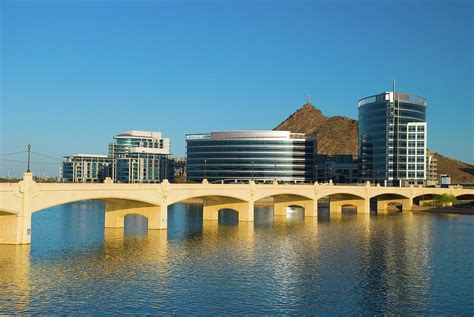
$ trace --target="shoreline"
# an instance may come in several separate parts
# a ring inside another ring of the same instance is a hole
[[[442,213],[450,214],[469,215],[474,215],[474,208],[457,208],[452,206],[442,207],[431,207],[413,206],[412,211],[412,212],[431,213],[441,214]]]

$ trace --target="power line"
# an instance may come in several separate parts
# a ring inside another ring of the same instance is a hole
[[[27,161],[15,160],[10,159],[6,159],[0,158],[0,161],[4,161],[20,163],[27,163]],[[43,164],[54,165],[58,165],[59,163],[40,162],[32,162],[33,166],[35,164]]]
[[[20,152],[4,153],[0,153],[0,156],[4,156],[13,155],[26,153],[28,151],[20,151]]]
[[[44,157],[51,159],[56,160],[62,161],[64,159],[55,157],[40,153],[31,151],[31,153]]]

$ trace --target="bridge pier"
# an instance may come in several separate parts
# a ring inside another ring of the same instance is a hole
[[[23,180],[19,182],[19,191],[21,195],[20,211],[19,214],[12,214],[0,212],[0,244],[31,244],[31,229],[32,207],[32,200],[33,196],[32,192],[36,183],[34,182],[32,173],[26,172],[23,176]]]
[[[219,210],[226,209],[231,209],[237,211],[239,215],[239,222],[254,222],[254,201],[244,202],[230,202],[211,200],[206,200],[205,198],[203,205],[203,220],[218,220],[218,214]]]
[[[409,211],[411,210],[413,206],[412,199],[411,199],[405,198],[407,199],[393,199],[377,200],[377,213],[384,213],[388,212],[389,208],[389,205],[395,203],[401,205],[401,211]]]
[[[0,244],[31,244],[31,214],[28,216],[10,215],[0,215]]]
[[[413,206],[413,200],[410,198],[406,198],[408,199],[403,199],[402,202],[402,211],[411,211]]]
[[[370,214],[370,200],[368,199],[352,199],[346,200],[344,199],[340,200],[336,200],[330,199],[330,213],[342,213],[342,207],[347,205],[351,205],[356,207],[358,215],[359,214]]]
[[[292,200],[278,197],[274,197],[274,216],[279,217],[286,216],[286,212],[288,207],[293,206],[298,206],[304,208],[304,217],[317,217],[318,209],[317,200],[306,199],[304,200]]]
[[[105,228],[123,228],[125,216],[134,214],[143,216],[148,219],[148,230],[159,229],[167,229],[167,205],[162,206],[140,205],[135,202],[120,200],[118,201],[106,201],[105,216]]]

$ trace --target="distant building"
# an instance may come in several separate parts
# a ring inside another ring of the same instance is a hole
[[[446,174],[440,174],[440,186],[443,188],[448,188],[451,184],[451,178]]]
[[[411,184],[423,184],[427,178],[426,171],[426,154],[427,134],[426,111],[427,102],[424,98],[409,94],[397,92],[386,92],[361,99],[358,104],[359,114],[359,156],[361,171],[361,178],[365,181],[384,183],[388,185],[403,186]]]
[[[336,183],[355,183],[359,182],[359,167],[357,162],[352,155],[316,155],[316,173],[318,182],[327,182],[331,180]]]
[[[177,176],[182,177],[186,177],[186,158],[184,157],[175,157],[174,159],[173,157],[174,165],[174,175]]]
[[[427,174],[426,185],[429,186],[434,186],[438,184],[438,164],[437,159],[431,151],[427,151],[426,161],[427,165]]]
[[[117,141],[109,145],[109,157],[113,160],[112,169],[112,177],[116,182],[129,183],[155,183],[160,182],[167,177],[171,182],[174,172],[173,160],[169,160],[170,148],[170,142],[168,138],[163,138],[160,132],[139,131],[133,130],[128,130],[121,134],[113,137]]]
[[[294,133],[287,131],[225,131],[223,132],[213,132],[206,134],[190,134],[186,135],[187,151],[187,179],[196,181],[200,181],[205,178],[211,181],[248,181],[252,179],[258,181],[270,181],[274,180],[290,182],[294,181],[301,182],[312,182],[315,178],[315,171],[314,156],[316,152],[316,134]]]
[[[89,154],[76,154],[64,157],[62,164],[62,182],[103,182],[104,178],[108,175],[109,169],[111,162],[107,155]]]

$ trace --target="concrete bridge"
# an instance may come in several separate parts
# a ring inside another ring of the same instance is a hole
[[[451,194],[460,198],[474,199],[474,189],[452,188],[390,187],[372,186],[368,184],[360,186],[349,186],[326,184],[255,184],[252,180],[247,184],[211,184],[206,181],[200,184],[171,184],[166,180],[160,184],[115,184],[108,180],[104,183],[85,184],[71,183],[63,184],[35,183],[31,173],[25,173],[22,182],[0,184],[0,244],[29,244],[31,240],[31,218],[33,213],[55,206],[78,201],[105,201],[105,227],[124,228],[124,219],[126,215],[136,214],[148,217],[148,229],[167,229],[167,206],[191,199],[200,198],[203,203],[203,220],[217,220],[219,210],[230,209],[238,212],[239,222],[252,222],[254,218],[254,203],[260,201],[272,198],[275,216],[285,215],[287,207],[296,206],[304,208],[305,217],[318,217],[318,200],[330,197],[330,212],[341,212],[344,206],[356,207],[357,213],[370,214],[370,199],[377,199],[377,211],[384,211],[393,203],[401,205],[403,210],[411,210],[414,199],[431,195]]]

